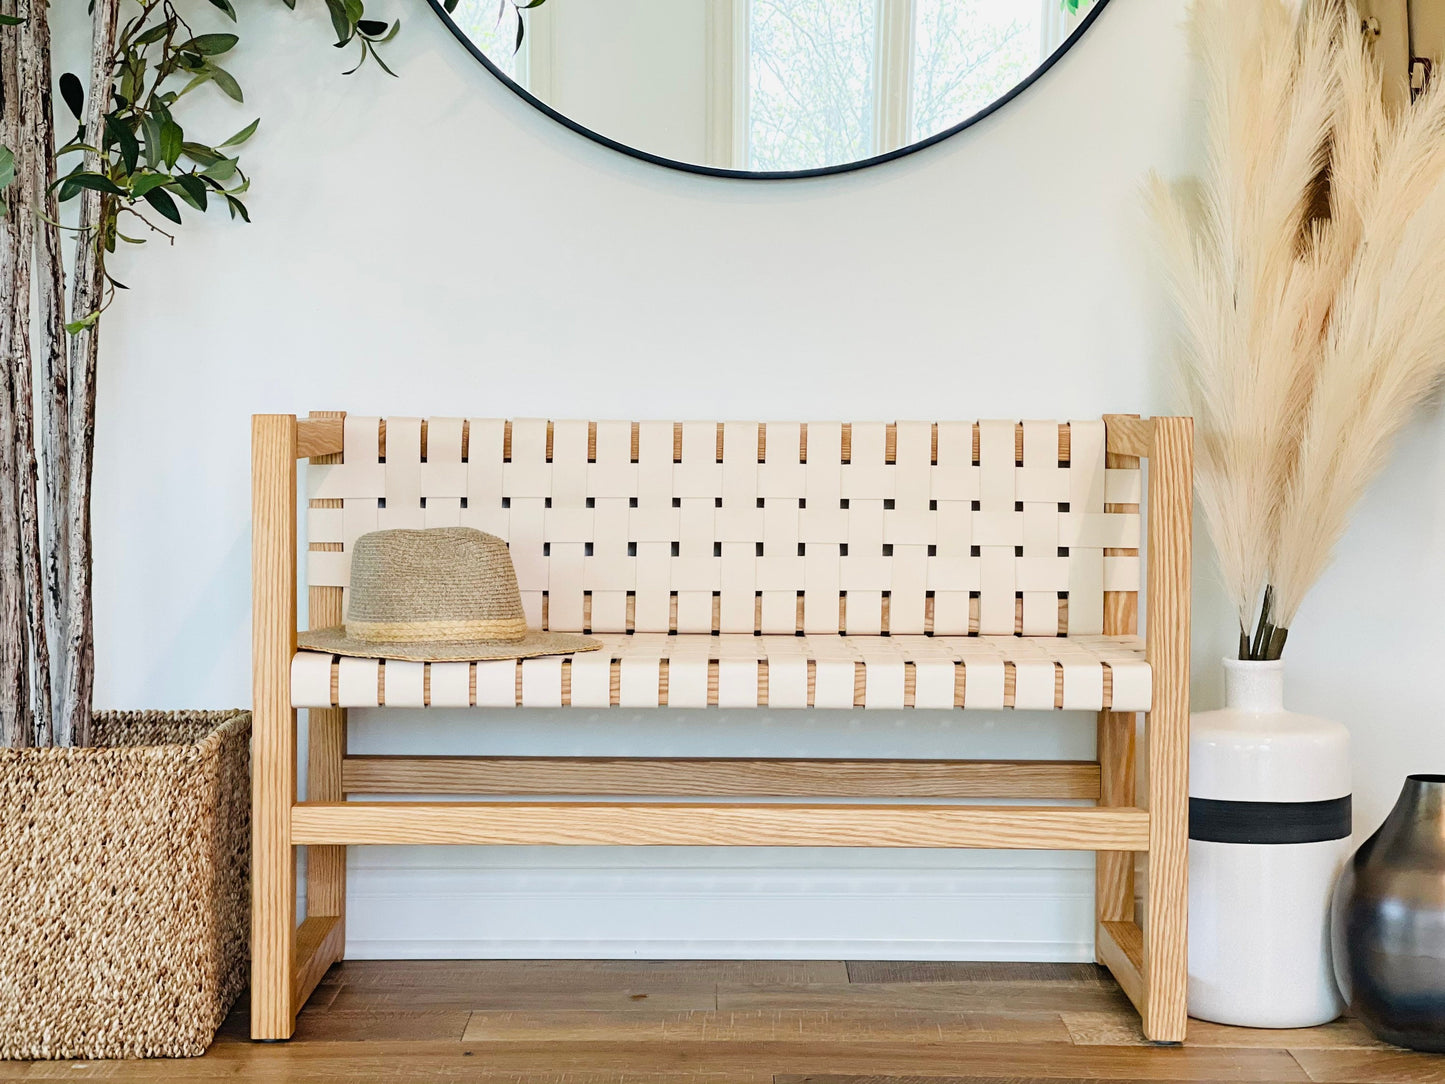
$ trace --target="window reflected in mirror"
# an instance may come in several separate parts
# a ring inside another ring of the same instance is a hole
[[[906,148],[960,126],[1014,92],[1072,40],[1106,0],[545,0],[532,8],[503,0],[453,0],[447,17],[455,33],[502,76],[574,124],[630,149],[690,167],[773,173],[844,167]]]

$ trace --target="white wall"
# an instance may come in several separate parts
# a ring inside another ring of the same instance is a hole
[[[232,65],[249,92],[246,106],[213,105],[217,137],[264,117],[243,161],[255,173],[250,227],[216,214],[183,228],[172,250],[159,245],[116,261],[129,290],[106,318],[96,477],[98,704],[109,707],[221,706],[248,703],[248,415],[336,407],[364,413],[454,413],[651,418],[1084,417],[1168,407],[1165,314],[1150,268],[1138,187],[1149,167],[1178,172],[1188,162],[1191,110],[1179,0],[1115,0],[1087,37],[1035,88],[990,120],[932,150],[863,173],[805,182],[743,183],[666,172],[595,146],[532,112],[469,58],[418,0],[388,3],[405,25],[389,56],[400,80],[370,68],[345,80],[318,4],[245,10],[246,41]],[[1088,856],[1002,853],[355,849],[350,951],[355,955],[734,954],[1086,958],[1091,950]],[[1347,721],[1356,736],[1358,826],[1369,831],[1382,817],[1407,770],[1445,770],[1435,679],[1444,653],[1442,425],[1435,413],[1414,428],[1291,636],[1291,702]],[[357,713],[355,749],[1086,756],[1093,742],[1090,718],[874,714],[480,713],[402,717]],[[1216,704],[1216,662],[1233,635],[1202,559],[1195,634],[1198,704]]]

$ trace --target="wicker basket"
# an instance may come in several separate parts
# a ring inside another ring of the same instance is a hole
[[[245,983],[249,917],[249,711],[204,713],[108,713],[96,715],[96,748],[0,751],[0,1057],[11,1059],[195,1056],[203,1053]]]

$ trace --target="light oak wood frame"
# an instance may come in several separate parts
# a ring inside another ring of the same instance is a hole
[[[257,415],[253,420],[253,883],[251,1033],[258,1040],[289,1039],[300,1007],[345,946],[345,846],[382,843],[609,844],[985,847],[1096,850],[1096,952],[1140,1011],[1145,1035],[1155,1042],[1183,1042],[1186,1018],[1188,692],[1192,491],[1192,422],[1188,418],[1106,415],[1109,465],[1130,466],[1148,458],[1146,654],[1152,666],[1153,706],[1146,718],[1147,795],[1144,808],[1135,803],[1135,715],[1099,713],[1097,762],[816,761],[755,759],[463,758],[347,757],[345,709],[309,710],[308,800],[296,800],[296,711],[291,707],[290,674],[297,629],[297,459],[323,460],[342,451],[341,414]],[[831,804],[448,802],[345,802],[347,793],[454,793],[493,790],[505,778],[512,794],[904,797],[1095,798],[1095,807]],[[1137,594],[1119,592],[1106,598],[1106,634],[1137,633]],[[307,595],[311,621],[318,627],[342,620],[340,588],[312,588]],[[307,918],[296,923],[297,846],[308,846]],[[1135,854],[1147,854],[1147,882],[1141,924],[1135,917]]]

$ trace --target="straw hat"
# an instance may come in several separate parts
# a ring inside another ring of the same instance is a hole
[[[361,535],[353,546],[349,598],[345,625],[299,633],[298,647],[341,655],[428,662],[511,659],[589,651],[602,645],[588,636],[528,630],[508,546],[501,538],[470,528],[450,527],[421,530],[384,530]]]

